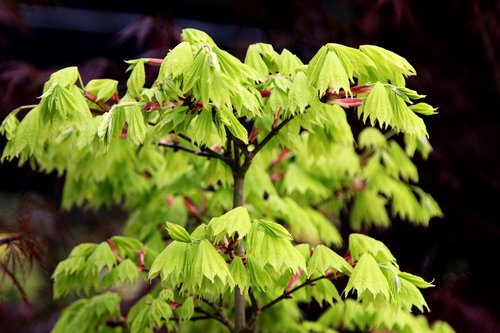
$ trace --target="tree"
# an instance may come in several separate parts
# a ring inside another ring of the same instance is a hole
[[[75,247],[53,272],[55,298],[71,294],[81,297],[66,308],[51,332],[150,332],[157,329],[186,332],[194,331],[271,332],[322,332],[387,330],[397,332],[454,332],[448,324],[438,321],[431,325],[421,313],[429,309],[420,289],[434,286],[422,278],[401,270],[389,249],[381,242],[363,233],[371,227],[389,227],[391,216],[422,225],[443,214],[431,195],[418,188],[418,172],[411,159],[417,152],[426,159],[431,149],[422,115],[435,115],[436,109],[419,99],[426,97],[405,86],[405,78],[417,73],[403,57],[377,46],[364,45],[357,49],[333,43],[324,45],[306,65],[286,48],[278,54],[270,44],[251,44],[243,62],[218,47],[203,31],[184,29],[181,42],[162,59],[142,58],[128,61],[130,74],[125,88],[112,79],[98,79],[83,83],[75,66],[54,72],[44,87],[39,104],[16,108],[2,123],[1,130],[8,140],[1,160],[17,159],[43,172],[58,171],[65,179],[62,207],[68,209],[75,205],[90,209],[120,203],[130,214],[121,234],[97,244],[86,242]],[[308,320],[300,313],[304,305],[314,301],[325,307],[318,320]],[[156,79],[146,78],[146,66],[159,67]],[[351,230],[346,245],[339,229]],[[29,110],[20,121],[23,110]]]

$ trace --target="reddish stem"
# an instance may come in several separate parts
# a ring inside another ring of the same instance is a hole
[[[108,111],[112,108],[109,105],[104,102],[100,100],[97,100],[97,97],[88,91],[85,91],[85,95],[84,96],[89,100],[93,102],[98,105],[102,109],[106,111]]]
[[[163,59],[157,58],[148,58],[147,63],[148,65],[157,66],[161,66],[161,65],[163,61]]]
[[[145,265],[144,260],[145,254],[143,250],[141,250],[138,252],[138,256],[139,264],[138,269],[139,271],[143,271],[145,269]]]
[[[123,259],[120,257],[112,240],[110,239],[108,239],[107,242],[110,247],[111,250],[114,255],[116,260],[120,263]]]

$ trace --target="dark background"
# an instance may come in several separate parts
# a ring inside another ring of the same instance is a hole
[[[433,151],[427,161],[417,160],[423,189],[432,194],[441,206],[445,217],[433,220],[427,229],[396,221],[390,230],[372,230],[371,234],[385,242],[396,255],[402,269],[434,281],[437,287],[424,291],[430,307],[429,318],[447,320],[457,332],[490,333],[500,332],[500,297],[496,267],[500,258],[500,231],[498,213],[500,195],[500,123],[498,118],[500,97],[500,2],[491,0],[437,1],[378,0],[268,1],[193,0],[153,2],[149,1],[16,1],[0,0],[0,114],[2,119],[13,109],[22,105],[34,103],[50,73],[62,67],[78,65],[85,82],[98,76],[124,80],[125,60],[144,56],[163,58],[168,49],[177,45],[181,28],[192,27],[204,30],[223,48],[242,58],[248,45],[254,42],[271,42],[278,51],[285,47],[307,62],[324,43],[334,42],[356,47],[362,44],[379,45],[402,55],[416,68],[418,76],[408,80],[408,86],[428,96],[426,101],[439,108],[439,115],[426,118]],[[118,208],[95,212],[59,212],[62,179],[55,174],[43,175],[12,163],[0,164],[0,232],[22,230],[40,241],[44,259],[33,263],[41,281],[48,281],[55,264],[64,257],[75,243],[86,241],[100,241],[117,232],[123,217]],[[31,305],[6,299],[0,303],[0,331],[5,332],[47,332],[57,318],[62,303],[51,301],[50,283],[40,283],[29,293]]]

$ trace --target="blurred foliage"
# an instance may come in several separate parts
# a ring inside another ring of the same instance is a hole
[[[499,292],[494,275],[486,270],[498,251],[499,229],[496,208],[488,199],[500,197],[500,147],[494,144],[500,126],[496,109],[500,96],[499,54],[496,46],[500,40],[500,8],[495,1],[420,1],[411,3],[407,0],[353,1],[276,1],[271,3],[261,0],[246,3],[223,1],[204,2],[192,1],[174,2],[167,5],[145,4],[135,1],[121,1],[119,11],[145,13],[144,17],[116,34],[94,34],[48,30],[32,27],[23,19],[23,5],[86,7],[96,9],[117,10],[116,4],[99,1],[18,1],[0,0],[0,88],[2,95],[0,110],[3,119],[13,108],[32,102],[51,72],[76,58],[85,81],[104,76],[123,82],[124,65],[121,53],[136,57],[145,55],[153,57],[176,44],[179,30],[174,19],[178,17],[238,25],[223,47],[241,56],[249,43],[247,34],[241,33],[244,27],[259,28],[268,43],[289,49],[304,59],[308,59],[324,42],[333,41],[349,45],[376,44],[406,55],[420,75],[411,83],[420,91],[432,92],[431,104],[439,107],[440,116],[431,120],[428,127],[434,149],[427,162],[419,166],[422,186],[435,196],[445,214],[445,219],[434,224],[427,230],[396,223],[392,230],[378,232],[377,238],[389,244],[399,255],[401,265],[420,275],[436,277],[436,289],[426,294],[433,316],[447,321],[464,332],[498,332],[500,315],[496,302]],[[27,279],[25,289],[32,307],[23,306],[19,292],[9,292],[12,298],[0,303],[0,321],[7,331],[46,331],[56,319],[62,304],[50,301],[49,276],[55,262],[66,256],[73,244],[83,241],[99,241],[117,232],[123,218],[118,208],[91,214],[73,210],[65,217],[56,209],[61,197],[61,181],[53,174],[42,176],[26,169],[2,164],[2,191],[9,196],[35,190],[38,194],[2,207],[1,233],[16,234],[22,233],[34,238],[50,267],[42,269],[36,260],[30,265],[36,281],[31,285],[29,274],[19,276]],[[12,209],[30,217],[28,225],[19,223],[18,214],[10,215]],[[40,216],[49,223],[46,231],[40,233]],[[84,40],[85,50],[77,46]],[[83,54],[80,58],[72,57],[74,53]],[[60,221],[74,221],[69,226]],[[40,286],[36,292],[30,285]]]

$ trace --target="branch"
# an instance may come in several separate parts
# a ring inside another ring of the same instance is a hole
[[[101,100],[97,100],[97,97],[88,91],[85,91],[84,96],[86,98],[96,104],[102,109],[106,111],[108,111],[112,108],[110,106]]]
[[[213,157],[221,160],[230,166],[231,165],[231,161],[228,157],[213,150],[203,145],[199,147],[200,149],[199,153],[197,155],[205,156],[209,157]],[[191,144],[195,145],[192,139],[185,135],[181,133],[173,133],[176,135],[185,140]]]
[[[157,66],[161,66],[161,65],[163,61],[163,59],[159,58],[147,58],[147,63],[148,65]]]
[[[251,301],[252,307],[255,313],[261,311],[257,301],[253,292],[250,288],[248,291],[248,294]]]
[[[303,283],[294,288],[287,292],[286,291],[280,296],[276,298],[261,308],[261,312],[263,312],[274,305],[281,301],[285,299],[291,298],[291,294],[299,290],[308,285],[314,285],[314,283],[320,280],[325,278],[329,278],[330,276],[325,275],[317,278],[312,279],[308,279]]]
[[[248,320],[247,326],[246,328],[248,332],[254,332],[257,321],[260,316],[262,312],[262,311],[259,307],[252,290],[250,289],[249,288],[248,294],[250,298],[252,305],[253,310],[253,314],[249,321]]]
[[[2,262],[0,262],[0,266],[2,266],[2,268],[3,272],[7,274],[10,278],[12,282],[21,295],[23,301],[26,305],[30,305],[30,303],[28,299],[28,297],[24,289],[19,282],[14,273],[10,271],[6,264]]]
[[[256,146],[252,151],[252,154],[255,155],[275,136],[276,136],[283,127],[291,121],[295,117],[291,117],[284,120],[277,126],[272,128],[272,129],[262,141],[258,144]]]
[[[171,148],[181,150],[200,156],[209,157],[216,157],[206,152],[181,145],[174,143],[168,143],[160,142],[157,144],[164,147]]]
[[[123,260],[119,255],[114,244],[114,243],[110,237],[108,240],[107,238],[107,242],[115,258],[118,263],[121,263]]]
[[[218,321],[228,328],[231,332],[233,329],[233,325],[231,321],[222,313],[222,309],[219,306],[212,302],[208,300],[202,298],[201,300],[212,307],[216,311],[215,313],[211,313],[202,309],[203,308],[196,308],[196,311],[206,315],[209,318],[214,319]],[[220,309],[220,311],[218,310],[216,309]]]
[[[22,236],[22,234],[17,234],[19,235],[11,236],[4,238],[0,239],[0,245],[1,245],[21,240]]]

